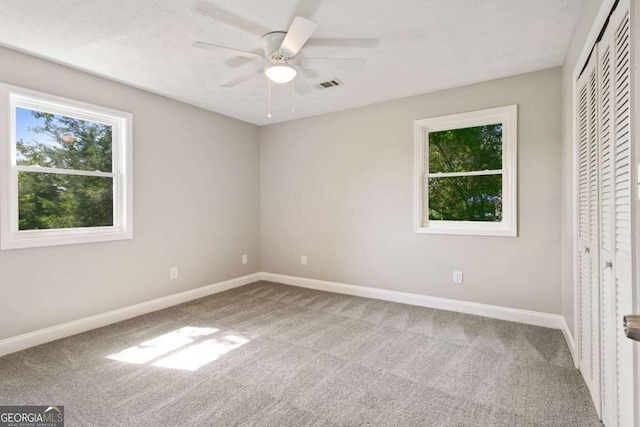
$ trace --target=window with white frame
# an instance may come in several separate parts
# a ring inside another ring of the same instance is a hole
[[[414,122],[415,134],[415,232],[420,233],[513,236],[517,236],[517,105],[512,105],[478,111],[418,120]]]
[[[132,238],[132,199],[131,114],[11,86],[0,84],[0,249],[11,249],[126,239]]]

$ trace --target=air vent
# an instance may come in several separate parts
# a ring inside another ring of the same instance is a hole
[[[343,83],[337,79],[334,79],[324,82],[318,84],[319,87],[325,89],[337,86],[343,85]]]

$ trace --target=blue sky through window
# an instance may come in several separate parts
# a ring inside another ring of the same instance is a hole
[[[44,118],[35,118],[32,110],[18,107],[16,109],[16,140],[18,141],[22,140],[26,143],[30,143],[34,141],[43,143],[56,144],[48,134],[34,132],[32,128],[43,127],[44,125]]]

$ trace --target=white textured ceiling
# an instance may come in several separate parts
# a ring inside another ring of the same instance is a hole
[[[0,0],[0,44],[33,54],[259,125],[305,117],[561,65],[583,0],[206,0],[205,0]],[[260,35],[270,31],[286,31],[295,15],[311,19],[320,26],[311,39],[344,38],[377,39],[373,47],[336,46],[324,39],[324,47],[308,45],[301,50],[306,57],[364,57],[368,63],[363,71],[340,71],[329,68],[317,68],[317,77],[306,77],[310,85],[334,78],[340,79],[345,86],[322,90],[314,88],[310,94],[294,97],[295,113],[291,112],[292,97],[291,84],[272,86],[272,118],[267,118],[267,81],[264,74],[233,88],[220,88],[221,84],[247,72],[252,67],[232,55],[193,48],[192,43],[198,40],[250,51],[260,51]]]

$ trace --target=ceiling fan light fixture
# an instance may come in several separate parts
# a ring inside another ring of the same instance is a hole
[[[292,80],[296,77],[297,73],[296,69],[290,65],[286,64],[274,64],[265,68],[264,71],[265,75],[272,81],[276,83],[286,83]]]

